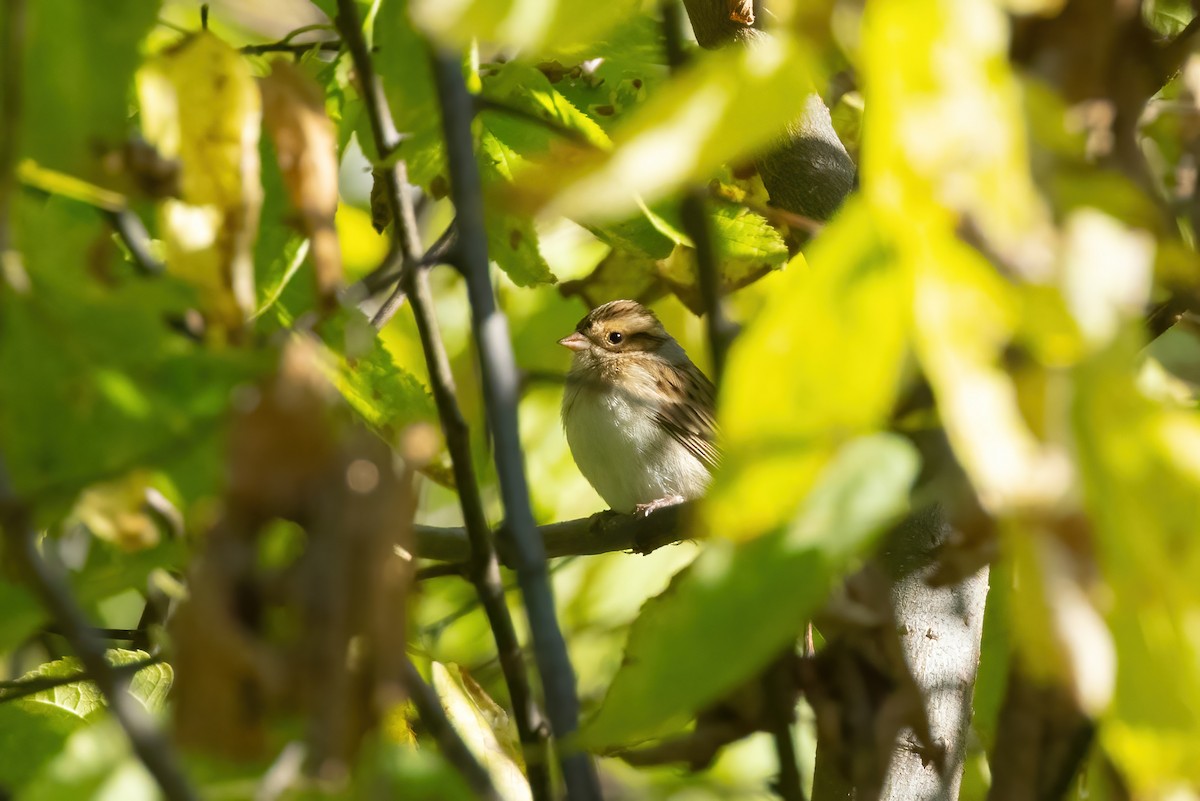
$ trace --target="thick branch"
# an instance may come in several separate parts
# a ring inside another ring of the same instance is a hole
[[[415,214],[407,189],[407,176],[403,160],[394,165],[383,170],[392,222],[393,236],[402,258],[400,285],[410,298],[432,384],[432,389],[451,457],[461,507],[467,525],[468,555],[468,574],[474,584],[489,620],[513,706],[518,732],[526,751],[527,772],[534,799],[550,799],[553,791],[545,757],[546,737],[521,656],[519,640],[503,594],[498,564],[471,459],[469,432],[457,403],[453,378],[434,312],[425,269],[419,266],[421,247],[417,236]],[[338,25],[364,83],[364,96],[376,98],[366,105],[377,147],[382,155],[388,145],[388,130],[392,125],[383,92],[377,84],[361,32],[354,0],[339,0]]]
[[[476,108],[464,82],[460,59],[454,54],[440,53],[434,59],[435,83],[442,110],[442,122],[459,236],[458,265],[465,278],[472,315],[474,337],[479,354],[488,419],[495,440],[494,454],[503,504],[507,517],[507,531],[514,545],[514,563],[529,619],[536,661],[542,680],[553,733],[562,739],[577,730],[578,706],[574,673],[557,619],[541,538],[537,536],[530,504],[518,427],[517,404],[519,377],[505,318],[496,307],[490,276],[480,178],[475,156],[471,123]],[[588,801],[601,798],[597,779],[589,757],[583,753],[560,753],[560,762],[569,797],[575,801]]]

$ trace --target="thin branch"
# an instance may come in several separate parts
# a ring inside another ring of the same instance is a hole
[[[469,431],[458,405],[449,360],[440,336],[428,282],[428,270],[418,268],[405,273],[401,285],[409,296],[431,378],[432,390],[445,435],[465,523],[466,574],[475,586],[497,644],[497,652],[513,704],[518,733],[525,748],[528,774],[535,798],[548,799],[553,797],[546,762],[546,731],[526,673],[514,624],[505,599],[499,571],[499,561],[487,521],[471,457]]]
[[[378,160],[383,163],[394,153],[402,139],[387,108],[387,102],[381,82],[377,78],[372,59],[363,34],[361,21],[355,4],[346,0],[338,0],[336,25],[341,34],[343,44],[350,53],[366,111],[371,124],[372,138]]]
[[[322,52],[338,52],[342,46],[340,41],[318,41],[302,43],[293,43],[281,41],[256,45],[248,45],[240,48],[240,52],[247,55],[261,55],[279,52],[295,54],[302,54],[314,50],[318,50]]]
[[[371,297],[398,281],[403,270],[403,260],[402,255],[398,249],[394,258],[385,258],[381,265],[348,289],[347,293],[350,298],[357,301]],[[457,241],[455,225],[452,223],[416,262],[418,266],[433,266],[446,263],[451,259]]]
[[[76,683],[93,681],[91,674],[87,671],[80,671],[66,676],[36,676],[28,678],[0,682],[0,703],[17,700],[47,690]],[[111,670],[119,676],[132,676],[143,669],[159,664],[164,660],[159,656],[153,656],[146,659],[120,665],[112,665]]]
[[[338,52],[341,48],[341,42],[336,40],[331,41],[323,40],[304,42],[294,42],[296,37],[306,33],[331,30],[332,26],[325,24],[312,24],[295,29],[276,42],[242,47],[239,52],[249,55],[261,55],[274,52],[284,52],[296,54],[302,54],[311,50],[316,49],[326,52]]]
[[[505,317],[497,310],[490,276],[481,188],[471,127],[475,107],[464,81],[458,56],[442,52],[434,57],[435,83],[442,111],[442,122],[459,238],[457,265],[465,278],[472,315],[472,329],[480,361],[485,406],[494,440],[494,454],[503,505],[507,516],[506,530],[514,546],[514,562],[529,621],[536,662],[540,673],[553,732],[561,740],[577,730],[579,709],[574,673],[556,616],[544,549],[533,520],[518,428],[517,401],[519,378]],[[590,801],[601,798],[598,780],[588,754],[559,750],[560,764],[571,801]]]
[[[128,691],[128,676],[118,671],[107,661],[105,643],[100,639],[71,594],[70,588],[59,567],[44,560],[38,549],[36,532],[32,528],[28,511],[12,494],[2,467],[0,467],[0,519],[7,537],[8,553],[17,560],[31,588],[57,623],[91,678],[104,697],[108,708],[126,734],[134,751],[169,801],[198,801],[199,796],[187,780],[179,760],[169,741],[158,729],[143,707]]]
[[[686,188],[681,207],[683,228],[692,240],[695,251],[698,285],[704,310],[715,384],[719,385],[724,372],[725,356],[733,335],[733,329],[723,312],[720,296],[720,267],[713,242],[706,209],[706,190],[697,186]],[[683,46],[682,19],[679,0],[662,0],[662,24],[669,66],[672,73],[677,73],[686,63],[686,53]]]
[[[407,190],[405,162],[400,161],[382,170],[393,229],[393,240],[400,253],[399,285],[410,299],[431,379],[432,389],[446,439],[469,540],[468,573],[487,614],[512,702],[519,735],[525,751],[527,774],[534,800],[547,801],[553,796],[546,755],[548,747],[546,731],[521,659],[520,645],[500,581],[499,566],[472,463],[469,432],[458,405],[449,361],[440,335],[429,288],[427,270],[419,265],[421,251],[413,206]],[[382,160],[395,148],[394,126],[362,36],[355,0],[339,0],[337,23],[363,85],[364,98],[375,144]]]
[[[793,654],[789,651],[784,657],[774,663],[763,676],[763,686],[767,708],[765,713],[775,745],[779,768],[779,774],[775,783],[775,790],[784,801],[806,801],[796,757],[792,726],[794,722],[796,701],[795,682],[792,673]]]
[[[399,282],[371,319],[371,324],[374,329],[381,330],[404,304],[407,294],[403,284]]]
[[[113,228],[132,256],[134,264],[139,272],[144,275],[161,275],[166,267],[149,251],[150,237],[140,217],[128,207],[114,210],[104,210],[105,214]]]
[[[718,387],[724,373],[726,354],[734,334],[734,327],[724,314],[720,294],[720,267],[711,234],[706,207],[706,191],[698,186],[687,189],[681,207],[683,228],[692,240],[695,250],[697,275],[700,294],[705,312],[706,327],[713,366],[713,380]]]
[[[405,671],[406,687],[422,723],[437,743],[441,752],[466,780],[471,789],[478,798],[498,801],[501,797],[493,785],[489,775],[472,754],[449,719],[432,687],[426,683],[411,661],[406,660]]]

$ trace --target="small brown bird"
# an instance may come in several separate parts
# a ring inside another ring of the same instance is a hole
[[[703,495],[720,456],[715,445],[715,388],[650,310],[632,300],[616,300],[594,309],[578,325],[574,333],[558,341],[575,352],[565,391],[562,412],[565,433],[574,458],[584,476],[614,511],[648,513],[654,509]]]

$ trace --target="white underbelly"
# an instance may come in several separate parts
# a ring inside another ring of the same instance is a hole
[[[632,512],[637,505],[675,496],[687,499],[699,496],[707,486],[709,474],[705,466],[654,421],[653,410],[645,401],[622,391],[598,391],[582,387],[574,397],[570,411],[564,421],[566,437],[576,462],[584,476],[614,511]]]

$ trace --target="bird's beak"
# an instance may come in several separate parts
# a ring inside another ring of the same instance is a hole
[[[584,335],[577,331],[566,337],[559,340],[559,344],[574,351],[581,351],[589,348],[589,343],[587,339]]]

